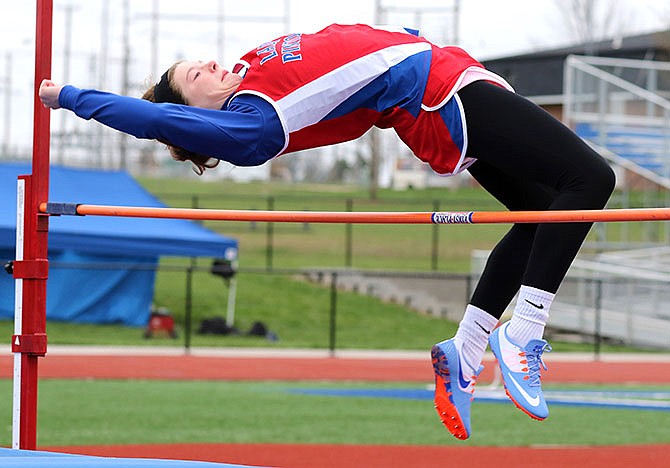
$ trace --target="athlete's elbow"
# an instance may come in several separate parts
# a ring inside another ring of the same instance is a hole
[[[252,152],[240,157],[236,158],[234,165],[247,167],[260,166],[262,165],[274,157],[274,155],[268,155],[264,153],[258,152]]]

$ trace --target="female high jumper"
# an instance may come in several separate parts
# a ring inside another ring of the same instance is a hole
[[[167,145],[174,159],[191,161],[200,174],[222,160],[241,166],[259,165],[287,153],[357,139],[373,126],[393,129],[416,156],[444,176],[466,171],[486,190],[510,210],[564,210],[603,209],[614,187],[614,173],[606,162],[569,129],[533,103],[515,93],[504,79],[489,71],[459,47],[438,47],[413,31],[400,28],[382,28],[360,25],[332,25],[314,34],[290,34],[265,42],[242,57],[230,72],[216,62],[183,61],[172,65],[141,99],[44,81],[38,91],[44,105],[53,109],[66,108],[84,119],[91,119],[139,138],[157,140]],[[592,224],[586,223],[514,224],[493,249],[454,336],[433,346],[432,357],[436,383],[435,405],[442,422],[455,437],[466,440],[471,434],[470,407],[487,343],[495,354],[509,398],[533,419],[544,420],[549,414],[540,383],[543,352],[550,349],[543,336],[552,301]],[[499,318],[518,292],[512,318],[498,327]]]

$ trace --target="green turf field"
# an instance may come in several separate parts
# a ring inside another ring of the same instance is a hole
[[[262,321],[280,338],[276,343],[249,337],[229,337],[192,335],[191,346],[262,346],[327,348],[330,344],[329,326],[330,292],[328,285],[307,284],[302,277],[289,274],[270,274],[265,271],[267,256],[267,224],[229,223],[208,223],[209,227],[238,238],[240,245],[240,269],[236,306],[236,327],[247,332],[255,321]],[[198,206],[208,208],[265,209],[269,195],[275,198],[274,208],[345,211],[347,200],[353,200],[353,210],[378,211],[432,211],[437,202],[442,210],[498,210],[502,208],[488,194],[477,188],[411,190],[399,192],[381,189],[377,200],[370,200],[365,190],[353,186],[261,183],[238,184],[227,181],[211,181],[172,179],[141,179],[141,183],[170,206],[192,206],[192,197],[198,197]],[[336,348],[403,349],[428,349],[433,343],[453,334],[455,323],[416,313],[399,304],[387,304],[361,294],[338,292]],[[180,333],[178,340],[144,340],[142,329],[111,325],[90,325],[48,322],[49,344],[136,345],[183,346],[186,308],[186,268],[193,266],[189,258],[163,258],[157,275],[154,298],[157,306],[166,308],[175,317]],[[431,270],[433,226],[357,226],[352,227],[352,268],[427,272]],[[274,268],[342,268],[345,260],[345,226],[288,224],[275,224],[272,234]],[[471,249],[491,249],[507,227],[498,225],[439,226],[438,251],[438,272],[469,272]],[[198,259],[193,277],[192,326],[194,333],[203,318],[225,315],[228,290],[223,280],[208,273],[211,259]],[[588,344],[562,344],[551,342],[556,350],[590,351],[593,347]],[[628,226],[629,233],[640,238],[643,232],[640,223],[613,223]],[[12,333],[12,321],[0,321],[0,335],[10,337]],[[616,230],[608,234],[614,241],[621,234]],[[622,347],[613,346],[602,349],[611,352]],[[598,238],[602,233],[594,231],[590,239]],[[637,205],[637,199],[631,196],[631,205]]]
[[[351,226],[352,240],[351,265],[347,265],[345,256],[347,227],[339,224],[310,224],[307,229],[302,223],[274,223],[272,227],[272,262],[275,267],[344,267],[396,270],[431,270],[434,229],[438,229],[437,256],[438,271],[468,272],[470,268],[470,254],[473,249],[490,249],[510,226],[504,225],[374,225],[359,224]],[[398,191],[381,188],[373,201],[364,188],[337,184],[301,184],[256,182],[240,184],[224,180],[214,181],[142,178],[139,182],[169,206],[226,209],[334,211],[458,211],[496,211],[505,209],[486,192],[476,187],[464,187],[456,189],[438,188]],[[267,263],[268,223],[226,222],[205,222],[206,226],[237,238],[240,243],[240,264],[244,267],[265,267]],[[591,233],[589,240],[606,239],[613,242],[624,240],[639,241],[658,241],[665,238],[669,223],[651,222],[639,223],[604,223]],[[624,197],[616,193],[612,198],[611,207],[663,206],[664,200],[653,193],[629,193]]]
[[[667,443],[670,439],[669,412],[625,409],[605,409],[585,407],[552,406],[550,418],[543,422],[532,421],[508,402],[500,403],[474,402],[472,412],[473,435],[467,442],[457,441],[441,425],[430,400],[416,400],[387,398],[319,396],[294,393],[301,389],[423,389],[419,384],[383,384],[219,382],[183,382],[47,379],[40,384],[39,420],[38,442],[40,446],[116,444],[228,442],[247,443],[309,443],[479,445],[503,446],[526,445],[585,445]],[[11,420],[11,398],[2,398],[0,402],[0,413],[6,422]],[[0,435],[0,445],[8,446],[11,439],[10,424],[5,424]],[[11,382],[2,379],[0,390],[5,395],[11,394]],[[629,390],[647,390],[651,387],[624,387]],[[652,387],[667,394],[670,387]],[[611,386],[589,388],[622,390]],[[558,387],[546,385],[548,392]]]
[[[240,273],[238,277],[235,324],[242,332],[249,330],[254,321],[263,321],[280,339],[274,342],[243,336],[203,336],[195,333],[202,319],[225,315],[228,289],[224,281],[208,272],[212,259],[197,259],[192,279],[192,346],[260,346],[326,348],[330,346],[330,285],[309,283],[301,275],[273,273],[265,271],[267,234],[266,226],[257,225],[253,230],[248,223],[209,223],[210,227],[238,238],[240,245]],[[409,191],[403,192],[382,191],[378,201],[365,200],[365,194],[359,189],[335,186],[291,186],[271,184],[232,184],[228,182],[170,181],[142,181],[172,206],[189,206],[191,194],[202,196],[201,206],[223,208],[262,208],[264,197],[271,193],[277,196],[276,209],[341,210],[347,197],[356,197],[355,208],[367,210],[431,210],[435,199],[439,199],[446,209],[465,209],[469,206],[487,209],[500,209],[489,196],[477,189]],[[400,304],[388,304],[361,294],[339,291],[337,297],[336,348],[399,349],[425,350],[436,342],[454,334],[455,323],[417,313]],[[177,340],[162,339],[144,340],[143,329],[111,325],[94,325],[48,322],[49,344],[135,345],[183,347],[187,298],[186,269],[194,266],[190,258],[163,258],[156,279],[154,298],[156,306],[166,308],[176,320],[179,336]],[[391,270],[429,272],[433,226],[353,226],[353,267],[386,271]],[[344,259],[344,227],[335,225],[312,225],[308,229],[296,224],[281,225],[275,224],[273,238],[274,268],[342,268]],[[491,248],[507,227],[503,226],[440,226],[438,272],[469,272],[470,254],[472,248]],[[562,344],[551,342],[556,350],[591,351],[591,344]],[[12,333],[12,321],[0,321],[0,334],[9,338]],[[617,346],[604,346],[603,351],[615,351],[623,348]],[[464,283],[463,299],[467,291]]]
[[[246,336],[199,335],[195,332],[202,318],[225,315],[227,293],[220,279],[201,273],[194,276],[192,346],[225,347],[328,348],[330,343],[330,287],[311,283],[283,275],[241,274],[238,284],[235,325],[243,332],[248,331],[254,321],[263,321],[278,337],[278,341],[269,341],[263,338]],[[351,292],[338,291],[335,345],[336,349],[376,349],[429,350],[433,344],[453,335],[457,324],[441,318],[414,312],[399,304],[386,303],[368,296]],[[114,325],[76,324],[49,321],[47,325],[49,344],[161,346],[184,347],[184,291],[178,273],[166,273],[158,276],[156,289],[161,304],[174,313],[180,334],[177,339],[163,338],[143,339],[143,328]],[[594,347],[587,342],[583,343],[563,343],[551,341],[555,351],[572,351],[591,352]],[[13,321],[0,321],[0,335],[5,336],[8,344],[13,331]],[[611,352],[632,350],[622,346],[604,345],[601,350]]]

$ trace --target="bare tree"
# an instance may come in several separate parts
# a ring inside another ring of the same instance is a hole
[[[662,22],[665,26],[666,27],[670,28],[670,5],[664,5],[666,6],[657,8],[655,12],[661,20]]]
[[[627,23],[631,18],[622,6],[620,0],[554,0],[557,8],[561,14],[568,30],[577,42],[585,44],[587,48],[586,53],[594,53],[593,46],[597,41],[620,36],[624,31]]]

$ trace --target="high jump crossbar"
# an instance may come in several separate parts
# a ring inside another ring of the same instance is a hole
[[[321,212],[297,211],[228,210],[175,208],[119,206],[48,202],[40,204],[40,212],[50,215],[106,216],[233,221],[323,223],[396,224],[485,224],[597,222],[654,221],[670,220],[670,208],[645,208],[586,210],[524,211],[470,211],[448,212]]]

